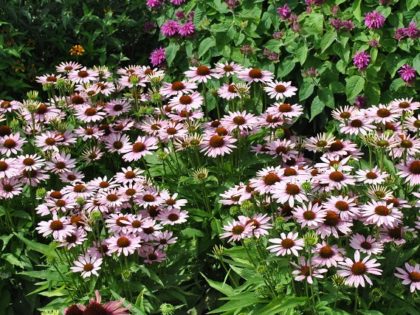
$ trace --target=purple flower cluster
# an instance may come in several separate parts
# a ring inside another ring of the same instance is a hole
[[[394,37],[396,40],[400,40],[406,38],[408,38],[415,39],[420,37],[420,31],[417,27],[416,22],[413,21],[409,23],[408,27],[400,28],[397,29],[394,35]]]
[[[350,31],[354,29],[354,24],[352,20],[345,20],[335,19],[331,19],[330,23],[337,31],[340,30]]]
[[[369,64],[370,60],[370,56],[367,52],[363,51],[356,53],[353,58],[353,64],[359,69],[357,70],[362,70],[366,69]]]
[[[413,82],[416,76],[416,70],[409,65],[408,64],[404,64],[398,71],[398,72],[400,76],[405,82],[409,83]]]
[[[376,11],[373,11],[368,13],[365,16],[365,20],[364,22],[367,28],[368,27],[370,29],[377,29],[382,28],[385,22],[385,17],[380,13]]]
[[[153,66],[159,66],[163,64],[166,60],[165,49],[161,47],[156,49],[151,53],[149,58]]]
[[[282,19],[283,20],[288,20],[291,14],[291,10],[287,4],[284,5],[284,6],[277,8],[277,12]]]
[[[167,37],[173,37],[177,35],[181,36],[182,37],[188,37],[194,34],[195,32],[195,27],[192,21],[187,21],[186,23],[182,24],[181,25],[178,21],[172,20],[168,20],[162,25],[161,30],[162,34]]]
[[[152,9],[161,7],[164,3],[164,0],[147,0],[146,3],[147,6]],[[179,6],[186,2],[186,0],[170,0],[170,2],[172,5]]]

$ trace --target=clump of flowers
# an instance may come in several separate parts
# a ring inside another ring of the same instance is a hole
[[[376,11],[374,11],[367,13],[365,16],[364,22],[367,28],[368,27],[370,29],[377,29],[382,28],[385,22],[385,17],[380,13]]]
[[[359,70],[365,70],[368,66],[370,62],[370,56],[367,52],[363,51],[356,53],[353,58],[353,63],[357,68]]]

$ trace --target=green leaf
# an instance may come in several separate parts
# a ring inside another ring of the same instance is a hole
[[[309,34],[321,34],[323,31],[324,14],[315,13],[311,13],[306,19],[305,17],[305,24],[304,22],[305,27],[305,31]]]
[[[176,55],[180,48],[179,44],[175,43],[176,42],[172,42],[165,48],[166,60],[166,61],[169,67],[170,66],[174,60],[176,56]]]
[[[182,230],[181,234],[189,238],[202,237],[204,237],[204,235],[202,231],[194,228],[186,228]]]
[[[415,8],[417,6],[419,6],[419,1],[417,0],[408,0],[406,1],[407,9],[407,10],[411,10]]]
[[[301,297],[287,296],[285,297],[279,297],[273,300],[263,308],[258,310],[255,314],[262,315],[285,314],[285,312],[292,310],[298,306],[303,305],[307,302],[307,297]]]
[[[260,300],[256,295],[254,292],[249,292],[245,293],[241,293],[236,296],[232,296],[228,298],[223,298],[220,300],[228,300],[230,301],[220,307],[207,313],[208,314],[213,314],[236,311],[234,312],[236,312],[253,305],[259,302]]]
[[[286,59],[281,63],[279,64],[279,68],[280,66],[278,73],[279,77],[282,78],[289,74],[294,68],[295,66],[295,61],[289,58],[290,59]]]
[[[276,39],[272,39],[270,40],[263,46],[270,50],[274,52],[278,53],[280,52],[281,42],[281,41]]]
[[[307,58],[308,52],[308,47],[304,44],[302,44],[295,52],[295,56],[297,61],[302,65],[304,64]]]
[[[331,45],[336,39],[337,38],[337,34],[335,30],[331,30],[324,34],[324,35],[322,38],[320,43],[321,47],[321,53],[324,53]]]
[[[355,75],[347,79],[346,80],[346,93],[347,99],[351,102],[362,92],[365,84],[365,80],[363,77],[356,75]]]
[[[306,99],[311,96],[314,90],[315,84],[309,81],[307,81],[303,83],[299,90],[299,100],[302,101]]]
[[[198,55],[200,59],[206,53],[210,48],[215,46],[215,39],[212,37],[208,37],[201,41],[201,42],[198,49]]]
[[[11,264],[15,266],[17,266],[21,268],[25,268],[25,264],[22,263],[22,261],[12,254],[11,253],[7,253],[1,256],[1,258],[5,260]]]
[[[20,234],[16,233],[13,234],[17,237],[27,245],[28,249],[33,250],[42,254],[48,257],[53,258],[57,257],[57,255],[53,247],[30,240],[26,239],[25,237]]]
[[[401,87],[405,86],[405,82],[400,78],[396,78],[398,79],[394,79],[391,84],[389,88],[390,90],[390,91],[394,92],[398,91]]]
[[[413,62],[413,66],[420,75],[420,53],[415,56],[417,57],[414,57]]]
[[[362,21],[361,6],[361,0],[356,0],[353,2],[352,11],[353,15],[359,23],[360,22]]]
[[[346,74],[346,62],[345,64],[344,60],[340,59],[336,64],[336,68],[340,73],[345,74]]]
[[[365,94],[367,97],[370,104],[378,104],[380,101],[380,89],[379,85],[375,84],[366,84],[365,87]]]
[[[203,273],[202,275],[206,280],[211,287],[220,292],[226,296],[232,296],[234,293],[234,289],[229,285],[223,282],[219,282],[208,279]]]
[[[330,88],[320,87],[318,94],[319,98],[326,106],[331,108],[335,108],[335,102],[333,94]]]
[[[311,121],[324,110],[325,106],[325,104],[320,100],[319,96],[316,96],[313,100],[311,106],[311,116],[310,121]]]

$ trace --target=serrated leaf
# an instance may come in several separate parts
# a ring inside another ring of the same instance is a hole
[[[356,0],[353,2],[352,11],[353,15],[359,23],[360,22],[362,21],[361,6],[361,0]]]
[[[354,75],[346,80],[346,93],[347,99],[351,102],[363,91],[365,83],[365,79],[363,77],[356,75]]]
[[[302,44],[295,52],[295,56],[297,60],[302,65],[304,64],[307,58],[308,52],[308,47],[304,44]]]
[[[419,73],[420,75],[420,53],[415,56],[417,57],[414,57],[413,62],[413,66],[416,70],[418,74]]]
[[[220,292],[226,296],[232,296],[234,293],[234,289],[229,285],[223,282],[219,282],[208,279],[203,273],[202,275],[206,280],[209,285],[216,290]]]
[[[198,49],[198,54],[199,58],[200,58],[205,55],[210,48],[215,46],[215,39],[212,37],[208,37],[201,41],[201,42]]]

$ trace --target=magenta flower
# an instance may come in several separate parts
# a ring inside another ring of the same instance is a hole
[[[179,35],[180,35],[183,37],[187,37],[193,35],[195,31],[195,27],[193,23],[194,22],[189,21],[184,24],[180,26],[179,25],[178,31]]]
[[[381,28],[384,24],[385,22],[385,18],[383,15],[376,11],[372,11],[372,12],[367,13],[365,17],[365,25],[370,29],[377,29]]]
[[[153,66],[158,66],[164,63],[166,59],[165,50],[165,49],[161,47],[156,49],[151,53],[149,58]]]
[[[183,4],[186,0],[170,0],[170,3],[174,5],[179,6]]]
[[[178,22],[173,20],[168,20],[162,25],[161,30],[162,34],[167,37],[172,37],[178,34],[178,31],[180,26]]]
[[[284,6],[277,8],[277,12],[282,19],[285,20],[289,18],[291,14],[291,11],[288,5],[286,3]]]
[[[411,22],[410,22],[408,27],[404,29],[405,36],[406,36],[413,39],[420,37],[420,31],[417,27],[416,24],[417,23],[413,21]]]
[[[369,64],[370,60],[370,56],[367,52],[363,51],[355,54],[353,58],[353,64],[359,69],[357,70],[362,70],[366,69]]]
[[[413,81],[415,79],[416,75],[416,70],[409,65],[408,64],[404,64],[398,71],[398,72],[400,76],[404,81],[408,83]]]
[[[156,8],[162,5],[163,3],[163,1],[161,0],[147,0],[146,3],[146,5],[150,8]]]

